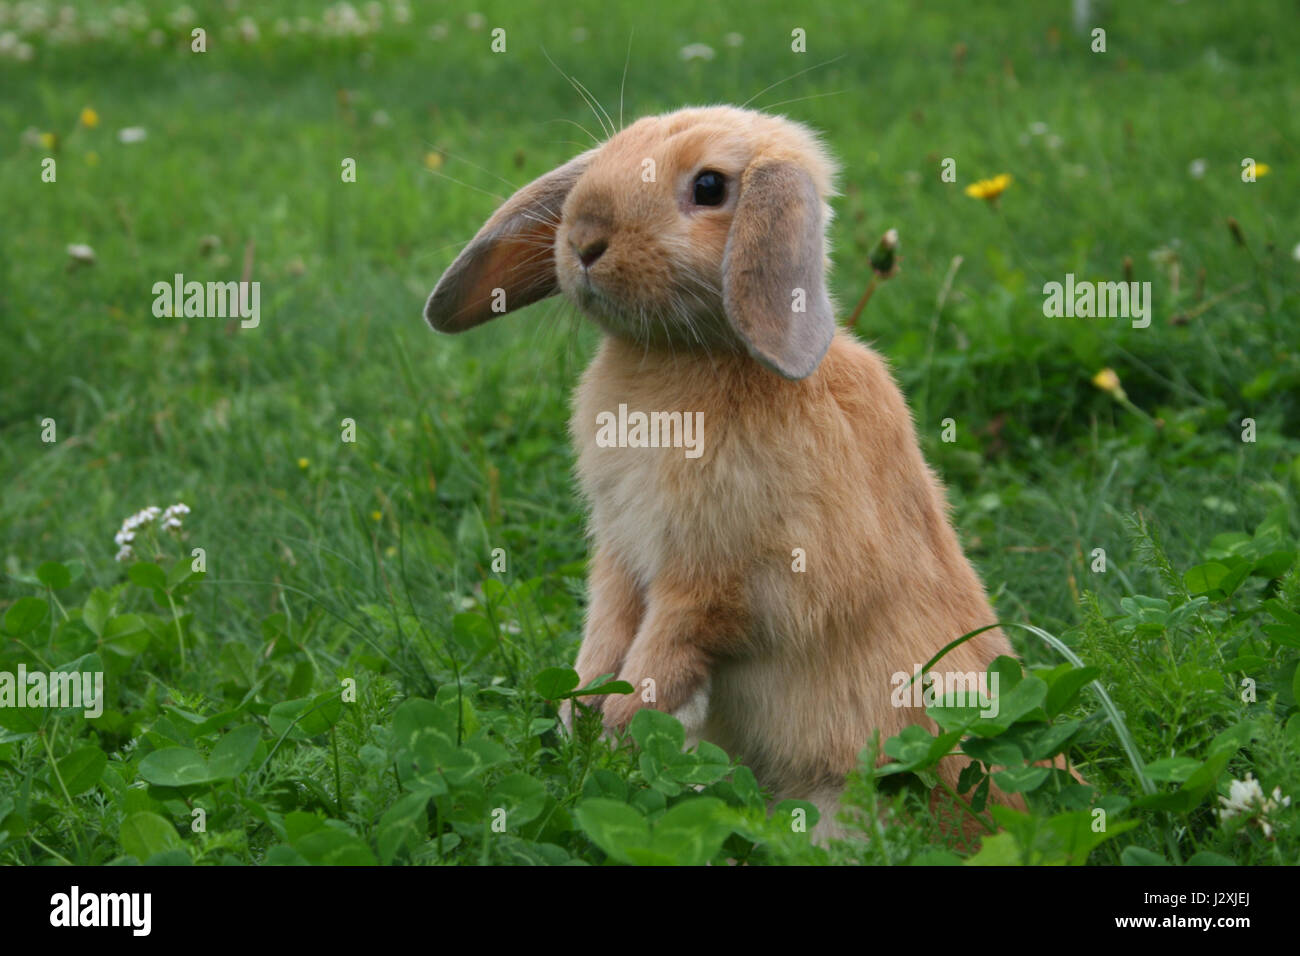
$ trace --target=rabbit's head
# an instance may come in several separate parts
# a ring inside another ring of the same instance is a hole
[[[731,107],[687,108],[641,120],[516,192],[489,220],[444,274],[426,304],[425,316],[435,329],[456,333],[560,291],[609,333],[654,347],[741,349],[786,378],[801,379],[816,370],[836,327],[825,283],[826,241],[835,166],[816,137],[806,128],[785,118]]]

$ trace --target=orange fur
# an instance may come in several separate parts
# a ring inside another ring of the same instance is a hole
[[[782,117],[713,106],[646,118],[524,189],[499,210],[441,280],[425,311],[434,327],[454,332],[486,320],[490,286],[501,281],[516,306],[562,291],[608,333],[574,396],[570,433],[578,453],[578,477],[591,511],[590,605],[577,667],[584,684],[607,672],[634,684],[637,694],[598,699],[608,726],[620,729],[644,705],[675,713],[693,737],[709,739],[746,763],[778,798],[810,798],[821,806],[827,836],[844,778],[876,731],[885,739],[915,722],[932,727],[921,708],[893,707],[891,676],[923,664],[953,639],[996,620],[949,520],[943,489],[922,458],[908,406],[880,356],[836,327],[823,279],[836,166],[812,132]],[[692,458],[673,448],[603,447],[597,443],[597,416],[625,405],[628,411],[703,413],[702,454]],[[995,656],[1012,653],[1004,635],[994,628],[948,653],[938,669],[982,674]],[[720,173],[729,185],[725,201],[714,207],[693,202],[690,183],[703,169]],[[554,232],[549,271],[538,264],[536,235],[542,226]],[[966,759],[953,757],[940,764],[941,776],[953,786]],[[796,548],[805,556],[806,570],[794,569]]]
[[[607,586],[640,599],[620,602],[620,617],[589,617],[578,667],[584,683],[611,670],[639,688],[645,677],[655,678],[658,708],[674,712],[707,682],[710,686],[707,720],[689,730],[745,761],[778,797],[808,797],[837,788],[877,729],[886,738],[925,718],[921,712],[891,705],[890,675],[927,662],[945,643],[996,620],[951,527],[940,485],[922,459],[905,403],[879,356],[841,332],[815,374],[800,382],[784,382],[745,356],[647,351],[608,337],[575,395],[572,430],[579,447],[578,475],[592,508],[591,535],[603,573],[593,577],[593,607]],[[704,409],[704,454],[693,460],[658,449],[600,448],[593,442],[595,414],[622,402],[635,409]],[[997,629],[979,635],[945,656],[939,669],[979,672],[1011,646]],[[610,723],[623,726],[641,702],[639,693],[605,708]],[[964,762],[953,759],[942,770],[952,786]],[[791,570],[796,547],[806,552],[807,571]],[[709,609],[731,608],[730,617],[710,622]]]

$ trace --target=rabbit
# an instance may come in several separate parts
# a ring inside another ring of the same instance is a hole
[[[824,840],[843,831],[833,821],[846,776],[878,731],[881,742],[915,722],[935,730],[920,706],[897,706],[896,674],[912,675],[948,643],[997,619],[949,520],[944,490],[921,454],[909,408],[882,357],[838,326],[825,278],[829,266],[827,237],[838,167],[813,131],[784,117],[728,106],[709,106],[643,118],[519,190],[496,211],[440,278],[423,312],[434,330],[454,333],[560,293],[603,330],[602,343],[574,393],[570,426],[579,483],[590,510],[589,604],[576,668],[584,685],[611,674],[632,684],[637,693],[592,698],[607,728],[619,732],[643,706],[674,714],[692,740],[707,739],[750,767],[775,800],[801,797],[819,806]],[[700,423],[695,456],[680,446],[614,447],[601,433],[622,406],[627,415],[677,412]],[[949,652],[938,668],[984,676],[991,661],[1013,651],[1003,632],[993,627]],[[941,761],[940,776],[953,789],[966,758]],[[995,793],[992,798],[1023,807],[1019,798]]]

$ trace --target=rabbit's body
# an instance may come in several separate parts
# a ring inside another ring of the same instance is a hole
[[[591,507],[591,533],[603,586],[624,599],[605,605],[598,590],[578,666],[585,683],[607,672],[644,680],[627,669],[629,651],[646,618],[647,596],[664,589],[728,611],[720,634],[698,636],[707,649],[699,684],[680,694],[656,685],[689,730],[740,758],[780,797],[813,797],[835,792],[877,729],[883,741],[923,716],[915,707],[894,708],[892,675],[913,672],[950,641],[996,619],[947,519],[941,488],[922,458],[903,398],[878,354],[840,333],[813,376],[794,383],[776,377],[746,356],[646,350],[615,338],[607,338],[576,393],[570,431],[577,447],[579,480]],[[676,449],[599,447],[597,416],[621,404],[629,410],[703,412],[702,455],[691,459]],[[1010,647],[999,631],[982,633],[944,657],[943,669],[978,673]],[[959,766],[945,772],[954,784]],[[793,570],[802,552],[805,570]]]
[[[895,706],[898,674],[911,675],[953,640],[996,619],[947,519],[943,491],[922,458],[907,405],[880,358],[838,328],[825,284],[826,242],[835,165],[811,130],[781,117],[728,107],[708,107],[645,118],[519,190],[496,211],[438,282],[424,313],[435,329],[456,332],[561,292],[606,331],[606,339],[576,393],[571,428],[581,485],[591,505],[592,556],[588,618],[576,668],[585,684],[607,673],[631,682],[638,692],[594,700],[610,729],[624,729],[641,706],[672,712],[691,730],[742,758],[777,796],[810,798],[831,811],[845,774],[877,732],[885,739],[926,718],[920,706]],[[597,416],[618,414],[702,414],[698,458],[679,447],[608,447]],[[991,629],[947,654],[942,669],[982,678],[990,660],[1011,650],[1002,633]],[[941,770],[954,783],[961,764],[953,757]]]

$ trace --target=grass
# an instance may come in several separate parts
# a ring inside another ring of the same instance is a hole
[[[5,7],[0,28],[33,45],[30,61],[0,56],[0,195],[8,225],[0,236],[1,522],[5,537],[0,670],[63,664],[94,653],[108,676],[104,717],[0,710],[0,861],[69,861],[700,862],[713,856],[760,861],[954,862],[978,851],[945,842],[915,796],[927,769],[855,778],[858,803],[892,817],[887,835],[825,853],[791,834],[786,808],[766,809],[744,774],[713,753],[674,757],[673,730],[649,718],[634,730],[654,761],[555,734],[553,702],[580,638],[585,549],[565,435],[568,396],[597,336],[553,301],[456,339],[434,337],[419,318],[424,295],[502,195],[580,150],[597,121],[548,57],[628,118],[698,102],[756,101],[819,128],[843,165],[831,285],[846,315],[870,280],[867,253],[887,227],[901,230],[901,273],[874,292],[858,331],[890,360],[914,410],[926,455],[948,484],[955,522],[1003,617],[1059,635],[1110,694],[1158,793],[1144,805],[1142,779],[1089,690],[1006,731],[1023,753],[1045,726],[1079,725],[1063,742],[1096,791],[1085,796],[1054,777],[1030,793],[1032,809],[977,852],[1026,862],[1229,859],[1246,865],[1297,860],[1294,809],[1278,809],[1271,830],[1211,813],[1235,778],[1300,793],[1295,494],[1300,478],[1298,303],[1300,89],[1292,62],[1300,27],[1280,4],[1106,6],[1106,53],[1070,28],[1066,7],[807,4],[796,16],[778,2],[628,8],[580,0],[544,17],[527,5],[481,2],[482,26],[447,7],[384,16],[365,36],[302,34],[296,18],[325,23],[321,7],[280,0],[256,7],[257,41],[244,41],[224,4],[192,3],[208,52],[190,52],[189,25],[168,23],[171,4],[140,3],[140,23],[116,23],[99,4],[72,4],[102,35],[66,37]],[[172,278],[237,280],[247,263],[262,285],[261,324],[154,317],[152,284]],[[1043,317],[1045,281],[1125,279],[1125,264],[1154,290],[1153,323]],[[113,533],[129,513],[186,501],[185,539],[161,542],[162,581],[114,562]],[[1025,631],[1015,634],[1032,679],[1054,688],[1062,656]],[[1127,827],[1080,851],[1071,827],[1102,803]],[[963,185],[1005,171],[1015,180],[996,205],[964,196]],[[1116,370],[1135,413],[1089,381],[1104,367]],[[168,760],[166,749],[196,753],[208,768],[188,777]],[[1255,184],[1241,181],[1245,156],[1272,167]],[[92,245],[94,265],[71,264],[68,244]],[[702,41],[715,58],[682,61],[680,48]],[[499,835],[486,811],[501,805],[515,818]],[[491,54],[489,29],[506,28],[507,53]],[[121,144],[117,129],[144,126],[144,142]],[[187,575],[193,548],[203,548],[207,573]],[[790,52],[793,27],[807,31],[807,54]],[[44,157],[57,160],[57,182],[39,180]],[[428,767],[476,767],[437,781]],[[956,159],[956,184],[939,177],[946,157]],[[357,700],[335,706],[348,677]]]

